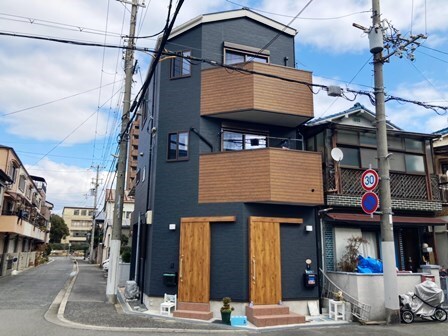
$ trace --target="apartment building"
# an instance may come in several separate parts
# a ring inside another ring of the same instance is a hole
[[[69,230],[70,234],[60,242],[64,243],[90,243],[90,238],[92,227],[93,216],[95,208],[91,207],[74,207],[68,206],[63,208],[62,217]]]
[[[43,244],[49,242],[50,221],[49,221],[53,204],[46,200],[46,180],[42,177],[34,176],[29,174],[14,149],[6,146],[0,146],[0,204],[1,208],[0,223],[0,241],[1,265],[0,269],[1,275],[9,274],[14,270],[20,270],[35,264],[36,251]]]

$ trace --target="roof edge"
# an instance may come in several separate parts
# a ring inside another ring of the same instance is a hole
[[[201,24],[207,23],[227,20],[245,17],[247,17],[271,27],[294,37],[297,33],[297,30],[265,16],[259,14],[250,10],[243,8],[243,9],[220,12],[208,14],[204,14],[196,17],[180,25],[173,29],[168,39],[171,39]]]

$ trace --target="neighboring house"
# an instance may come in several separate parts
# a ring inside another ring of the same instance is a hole
[[[21,270],[35,264],[36,258],[36,252],[43,244],[48,242],[50,227],[49,220],[53,206],[46,198],[46,182],[44,178],[30,175],[27,171],[13,148],[5,146],[0,146],[0,199],[1,203],[0,230],[0,244],[1,262],[0,275],[10,274],[14,270]]]
[[[446,128],[433,133],[438,137],[433,141],[433,145],[435,157],[435,170],[439,178],[439,187],[441,191],[442,211],[438,214],[443,219],[448,221],[448,128]],[[440,226],[435,229],[435,234],[436,246],[438,253],[438,260],[440,265],[446,269],[448,266],[448,225]]]
[[[63,208],[62,217],[69,230],[69,234],[66,238],[61,240],[61,243],[67,243],[71,244],[82,243],[90,243],[90,239],[92,228],[93,216],[94,212],[94,208],[90,207],[74,207],[68,206]]]
[[[115,189],[106,189],[105,202],[103,209],[104,213],[104,220],[102,228],[102,260],[109,258],[110,252],[110,244],[114,219],[115,193]],[[129,246],[131,244],[130,229],[130,222],[132,214],[134,210],[134,199],[128,195],[128,191],[125,191],[123,206],[122,223],[122,235],[129,237],[128,244]]]
[[[256,13],[244,9],[199,16],[173,30],[164,49],[182,56],[192,56],[234,66],[246,71],[234,70],[177,57],[161,62],[142,110],[138,165],[133,235],[138,231],[141,241],[134,245],[133,269],[138,268],[137,279],[147,305],[159,302],[165,293],[177,294],[179,304],[174,316],[207,319],[219,315],[220,300],[227,295],[232,298],[237,314],[247,315],[252,324],[261,325],[254,311],[269,303],[287,315],[289,310],[301,314],[307,314],[309,301],[318,302],[318,287],[305,287],[303,279],[307,259],[311,259],[314,271],[318,269],[317,232],[317,209],[324,204],[321,154],[303,150],[303,140],[296,127],[313,118],[313,95],[307,86],[293,81],[311,83],[312,73],[295,69],[294,38],[298,31]],[[288,318],[270,318],[269,323],[278,324],[304,322],[304,316],[290,314]],[[274,77],[289,78],[289,82]]]
[[[323,263],[326,271],[339,270],[338,263],[343,255],[348,239],[352,236],[362,236],[369,243],[361,245],[361,255],[381,259],[380,215],[376,214],[372,216],[363,213],[361,206],[361,197],[365,192],[361,185],[361,174],[370,167],[377,170],[377,148],[375,122],[375,114],[357,102],[352,108],[337,114],[311,121],[302,130],[307,139],[306,146],[307,150],[321,152],[324,159],[324,188],[326,207],[332,209],[322,214],[322,242],[324,252]],[[432,143],[435,135],[405,132],[388,121],[388,147],[390,155],[390,175],[396,260],[396,265],[399,270],[417,271],[423,262],[422,244],[426,243],[434,249],[430,255],[430,264],[440,262],[440,254],[435,247],[434,231],[437,226],[446,227],[446,222],[434,216],[442,209],[438,180],[433,162]],[[331,150],[337,147],[343,151],[343,160],[337,163],[331,156]],[[379,186],[374,192],[379,193]]]

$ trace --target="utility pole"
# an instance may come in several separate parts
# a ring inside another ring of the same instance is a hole
[[[395,252],[394,237],[392,215],[392,206],[390,184],[389,160],[387,137],[387,128],[385,110],[385,98],[383,74],[383,57],[382,52],[383,46],[381,37],[381,47],[378,51],[371,49],[374,54],[374,84],[376,116],[377,140],[377,150],[380,181],[379,180],[380,194],[381,228],[381,236],[382,240],[381,244],[383,264],[384,292],[386,319],[387,324],[400,324],[399,304],[396,267],[395,260]],[[380,13],[380,0],[372,0],[372,34],[383,34]]]
[[[138,0],[132,0],[132,4],[130,20],[130,28],[127,48],[125,54],[125,88],[123,102],[123,106],[121,130],[119,140],[119,154],[118,159],[114,209],[113,222],[110,249],[110,263],[107,281],[106,294],[109,302],[115,304],[117,301],[116,293],[118,284],[118,271],[121,242],[122,220],[126,169],[127,151],[127,136],[126,136],[129,120],[131,94],[133,70],[133,55],[134,41],[136,25],[138,4]],[[124,1],[126,4],[131,2]]]
[[[94,183],[93,181],[94,186],[93,190],[94,194],[94,206],[92,220],[92,228],[91,235],[90,248],[89,259],[92,264],[94,261],[93,257],[94,243],[95,234],[96,220],[97,200],[97,195],[99,183],[99,171],[100,167],[98,164],[96,167],[96,177]]]
[[[355,23],[352,25],[362,30],[369,35],[370,51],[374,56],[374,89],[376,114],[377,148],[378,163],[380,180],[379,184],[380,194],[381,234],[382,241],[381,245],[383,264],[384,290],[384,294],[386,317],[387,324],[400,324],[400,318],[396,267],[395,260],[395,251],[392,213],[392,204],[390,183],[389,160],[387,133],[387,128],[385,108],[385,95],[383,73],[383,66],[393,54],[402,58],[404,53],[412,62],[415,58],[413,53],[420,44],[417,40],[427,38],[422,34],[416,35],[412,35],[408,38],[402,37],[398,30],[385,20],[389,27],[383,27],[382,21],[380,15],[380,0],[372,0],[372,27],[367,28]],[[384,33],[388,28],[390,31],[390,36]],[[383,56],[384,47],[387,55]]]

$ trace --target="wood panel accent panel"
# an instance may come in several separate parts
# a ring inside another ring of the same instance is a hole
[[[181,218],[181,223],[188,222],[235,222],[236,220],[236,216],[215,216],[211,217],[185,217]]]
[[[280,114],[288,114],[307,117],[313,117],[314,113],[313,106],[313,95],[307,86],[300,84],[255,74],[245,74],[223,68],[203,69],[201,76],[201,115],[204,116],[236,111],[253,110],[269,111]],[[312,73],[282,66],[252,62],[244,65],[244,69],[252,70],[258,72],[296,80],[312,84]]]
[[[199,195],[199,203],[238,202],[258,202],[313,205],[323,204],[323,183],[321,157],[320,153],[270,148],[245,151],[204,154],[200,156]]]
[[[272,220],[265,220],[262,218],[255,218],[252,217],[249,219],[250,233],[250,300],[255,304],[276,304],[282,299],[281,284],[281,268],[280,245],[280,226],[278,222],[272,222]]]
[[[178,300],[184,302],[209,303],[210,285],[210,223],[205,221],[197,222],[193,222],[181,221],[181,228],[179,265],[179,273]]]
[[[272,217],[261,217],[251,216],[250,219],[254,221],[260,221],[273,223],[288,224],[303,224],[303,219],[299,218],[292,218]]]

